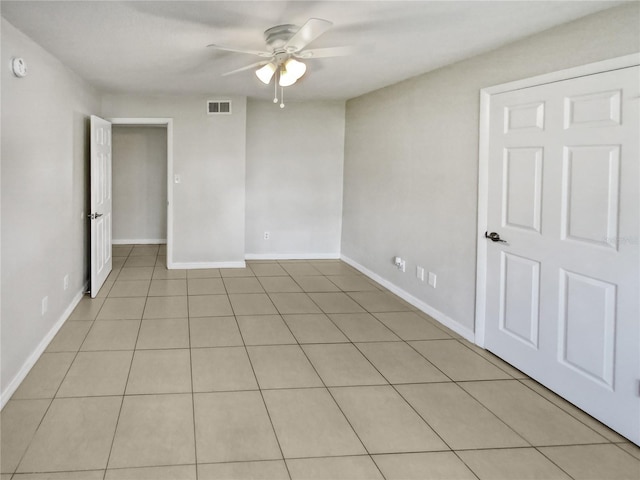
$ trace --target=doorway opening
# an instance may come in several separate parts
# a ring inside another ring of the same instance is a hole
[[[114,211],[113,244],[167,244],[167,268],[172,268],[173,260],[172,238],[173,212],[172,206],[173,150],[173,133],[172,118],[112,118],[113,137],[113,205]]]

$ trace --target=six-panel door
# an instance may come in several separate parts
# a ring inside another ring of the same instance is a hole
[[[640,442],[640,401],[637,382],[640,377],[639,240],[639,193],[638,104],[639,67],[634,67],[498,94],[491,98],[489,160],[488,227],[508,243],[487,242],[487,289],[484,346],[635,442]]]
[[[91,297],[95,298],[112,269],[112,187],[111,183],[112,175],[112,166],[111,123],[96,116],[91,116],[91,166],[90,170],[91,182],[91,212],[89,216],[91,224]]]

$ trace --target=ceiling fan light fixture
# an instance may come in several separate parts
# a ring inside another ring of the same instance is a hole
[[[271,62],[258,69],[255,73],[259,80],[265,84],[269,84],[276,70],[276,65]]]
[[[279,83],[280,87],[287,87],[292,85],[296,83],[297,79],[294,74],[290,72],[286,69],[284,65],[280,68]]]
[[[302,77],[306,71],[306,64],[296,60],[293,58],[289,58],[284,64],[286,69],[288,73],[292,74],[296,79],[296,80]]]
[[[285,87],[295,84],[298,79],[302,77],[306,71],[306,65],[292,58],[288,58],[280,67],[279,84],[280,86]]]

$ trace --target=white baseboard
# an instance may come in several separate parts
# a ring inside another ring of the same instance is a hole
[[[201,269],[224,268],[245,268],[247,264],[243,261],[232,261],[228,262],[174,262],[168,263],[167,268],[170,269]]]
[[[445,326],[457,333],[470,342],[475,343],[475,336],[474,331],[463,326],[448,316],[419,299],[413,296],[404,290],[348,257],[342,255],[341,259],[346,263],[358,270],[362,273],[386,288],[404,300],[430,316]]]
[[[29,357],[27,359],[19,371],[0,395],[0,410],[4,407],[26,377],[32,368],[68,318],[84,296],[88,288],[88,282],[79,293],[78,292],[69,305]]]
[[[168,240],[164,239],[112,239],[112,245],[132,245],[136,244],[140,245],[147,244],[166,244]]]
[[[300,259],[304,260],[307,259],[312,260],[335,259],[340,259],[340,253],[307,253],[303,254],[297,253],[287,253],[283,254],[279,253],[270,253],[262,254],[248,253],[244,255],[246,260],[296,260]]]

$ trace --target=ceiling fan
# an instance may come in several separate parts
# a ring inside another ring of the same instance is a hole
[[[283,88],[293,85],[306,71],[306,65],[301,60],[349,55],[355,50],[350,47],[338,47],[314,49],[304,49],[314,40],[331,28],[332,22],[316,18],[311,18],[301,27],[290,24],[278,25],[268,29],[263,33],[267,48],[263,51],[229,47],[211,43],[208,47],[226,51],[256,55],[263,58],[262,60],[223,74],[223,77],[248,70],[255,69],[256,76],[265,84],[269,84],[274,75],[277,79],[274,83],[276,94],[273,102],[278,103],[277,94],[277,87],[281,86],[281,96],[283,96]],[[284,108],[284,101],[279,107]]]

